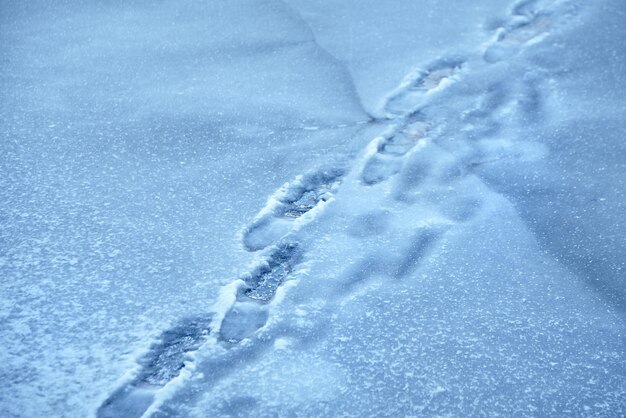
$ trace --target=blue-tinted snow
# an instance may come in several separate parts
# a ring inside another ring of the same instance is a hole
[[[415,1],[393,0],[381,2],[372,1],[346,0],[339,2],[328,0],[311,1],[301,0],[285,0],[289,5],[298,12],[311,28],[318,43],[327,50],[348,68],[353,77],[355,86],[365,108],[376,116],[384,116],[383,99],[394,90],[405,76],[435,59],[463,55],[483,40],[484,30],[483,25],[497,25],[498,19],[504,16],[509,5],[505,2],[480,0],[471,2],[426,0]]]
[[[626,151],[623,141],[626,47],[621,41],[626,11],[618,0],[589,3],[575,0],[500,2],[341,2],[289,0],[285,2],[263,1],[81,4],[6,3],[1,6],[2,76],[0,178],[1,370],[0,413],[4,416],[141,416],[268,416],[577,415],[622,416],[626,413],[625,261]]]
[[[0,416],[85,415],[108,395],[136,358],[168,324],[210,309],[221,286],[247,267],[250,258],[237,241],[237,233],[276,188],[303,168],[351,150],[347,142],[355,124],[368,118],[353,93],[349,74],[312,41],[309,33],[279,2],[180,2],[155,6],[150,2],[59,3],[55,2],[3,2],[1,15],[2,59],[0,169],[2,336],[2,380]],[[348,126],[324,131],[303,129],[339,125]]]

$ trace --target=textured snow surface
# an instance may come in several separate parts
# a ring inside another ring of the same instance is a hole
[[[619,0],[432,1],[268,1],[217,1],[205,2],[5,2],[0,5],[1,74],[0,83],[0,339],[0,417],[413,416],[626,416],[626,97],[626,6]]]

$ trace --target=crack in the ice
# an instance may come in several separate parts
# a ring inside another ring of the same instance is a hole
[[[317,48],[319,50],[328,57],[328,59],[341,69],[341,72],[349,79],[350,95],[355,98],[362,112],[368,116],[371,121],[377,119],[367,111],[358,92],[354,79],[348,65],[335,56],[319,43],[312,27],[306,20],[303,15],[299,12],[285,0],[275,0],[282,4],[286,11],[292,15],[296,21],[301,22],[302,25],[309,34],[312,42]]]

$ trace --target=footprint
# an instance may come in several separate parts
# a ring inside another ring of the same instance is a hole
[[[209,325],[212,319],[212,314],[205,314],[183,320],[177,325],[163,332],[158,343],[153,344],[148,353],[138,361],[141,368],[134,379],[112,394],[102,405],[98,411],[97,416],[102,418],[115,417],[140,417],[153,402],[156,392],[180,374],[190,353],[196,350],[205,342],[211,331]]]
[[[368,158],[363,168],[361,175],[361,179],[364,184],[371,186],[386,180],[400,171],[402,164],[402,160],[398,158],[394,158],[377,153]]]
[[[141,381],[154,385],[164,385],[178,375],[183,367],[188,352],[195,350],[205,341],[210,332],[209,324],[212,318],[212,314],[205,314],[205,315],[184,319],[176,326],[167,330],[161,335],[160,342],[152,346],[148,354],[139,362],[143,367],[137,378]]]
[[[527,17],[533,15],[538,8],[538,4],[539,0],[522,0],[517,2],[517,3],[513,5],[511,15],[514,16],[522,16]]]
[[[97,418],[117,418],[121,417],[130,418],[141,418],[155,400],[156,391],[161,388],[148,385],[139,383],[133,385],[126,385],[118,390],[101,405],[96,414]]]
[[[394,190],[401,193],[413,190],[418,187],[433,174],[433,170],[442,165],[443,162],[449,159],[448,154],[438,146],[429,141],[424,143],[417,152],[414,152],[406,156],[404,163],[394,186]]]
[[[524,76],[522,88],[518,100],[522,122],[526,122],[530,121],[535,123],[540,121],[546,116],[545,95],[545,91],[549,88],[544,84],[546,84],[544,75],[535,73],[529,73]]]
[[[424,140],[430,128],[428,121],[425,119],[415,119],[406,125],[393,135],[387,138],[379,144],[378,152],[385,155],[402,156],[406,154],[411,149],[421,140]]]
[[[249,251],[257,251],[277,242],[290,232],[311,220],[304,221],[300,218],[331,198],[339,185],[344,172],[339,169],[331,169],[319,171],[298,177],[293,181],[284,185],[269,199],[266,205],[252,222],[244,230],[242,240],[244,247]]]
[[[495,83],[487,87],[487,88],[477,101],[476,107],[467,111],[462,115],[462,119],[465,124],[463,130],[466,137],[471,140],[495,135],[499,133],[502,127],[500,120],[506,118],[507,107],[510,107],[509,88],[501,83]]]
[[[256,302],[237,302],[226,314],[222,322],[220,329],[220,339],[227,342],[234,344],[252,335],[259,329],[264,326],[268,318],[268,312],[265,307]]]
[[[430,225],[420,228],[412,238],[406,250],[401,253],[403,254],[398,261],[394,277],[401,278],[406,276],[414,270],[420,263],[428,252],[431,251],[440,237],[449,227],[449,225],[443,224],[432,226]]]
[[[484,203],[478,197],[466,196],[452,196],[448,199],[444,199],[440,207],[441,213],[450,219],[457,222],[464,222],[473,219],[479,212]]]
[[[388,179],[399,171],[402,166],[402,157],[416,146],[424,146],[426,143],[426,137],[430,129],[430,125],[428,121],[420,115],[411,117],[408,122],[399,129],[393,131],[381,138],[377,138],[376,152],[368,158],[364,165],[361,175],[362,182],[368,185],[373,185]]]
[[[275,251],[271,253],[267,261],[258,267],[246,277],[242,278],[248,287],[244,292],[246,297],[253,300],[266,302],[272,299],[277,289],[286,279],[300,261],[302,257],[301,251],[295,243],[288,243],[286,244],[281,244]]]
[[[148,353],[137,362],[141,367],[134,379],[117,390],[102,404],[97,413],[98,418],[123,417],[141,417],[153,403],[157,392],[178,376],[185,367],[190,353],[196,351],[207,339],[211,332],[210,325],[214,314],[206,314],[183,320],[177,325],[163,332],[158,343],[153,344]],[[242,296],[224,316],[219,332],[219,339],[234,344],[251,335],[266,324],[268,313],[263,303],[272,299],[276,291],[301,259],[302,254],[296,243],[286,243],[280,245],[270,253],[266,261],[254,269],[244,280],[247,285]]]
[[[355,217],[350,223],[347,230],[348,235],[353,237],[360,238],[375,236],[384,233],[388,228],[392,214],[387,210],[377,209]]]
[[[411,74],[404,80],[399,88],[397,93],[393,94],[387,101],[384,108],[387,114],[396,116],[403,115],[413,112],[421,106],[429,93],[441,87],[445,82],[453,79],[462,67],[465,61],[457,57],[452,58],[445,58],[435,61],[423,70]]]
[[[117,390],[99,407],[97,414],[98,418],[127,417],[141,417],[154,402],[157,392],[168,383],[180,375],[192,353],[205,343],[211,332],[210,325],[214,314],[206,314],[183,320],[177,325],[163,332],[158,343],[152,345],[148,353],[137,362],[141,367],[134,379]],[[269,312],[263,303],[271,300],[279,287],[283,284],[301,258],[302,254],[296,243],[284,243],[275,248],[269,255],[267,260],[253,270],[244,280],[247,286],[243,293],[225,315],[219,330],[219,340],[234,344],[251,336],[267,322]]]
[[[485,51],[483,55],[484,60],[489,63],[495,63],[515,55],[526,45],[539,42],[548,35],[550,29],[554,23],[553,17],[549,13],[541,12],[522,16],[517,14],[505,27],[500,28],[495,40]]]

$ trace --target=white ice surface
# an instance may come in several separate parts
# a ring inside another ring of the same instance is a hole
[[[237,233],[276,188],[306,167],[350,152],[349,140],[356,122],[368,119],[355,96],[349,94],[351,82],[346,72],[322,51],[280,2],[237,1],[233,2],[179,2],[155,6],[150,2],[109,2],[97,5],[86,2],[3,2],[0,27],[2,49],[0,169],[0,271],[1,363],[0,416],[85,416],[114,389],[117,381],[134,362],[137,350],[145,350],[156,335],[179,317],[210,310],[221,288],[243,270],[251,259],[236,239]]]

